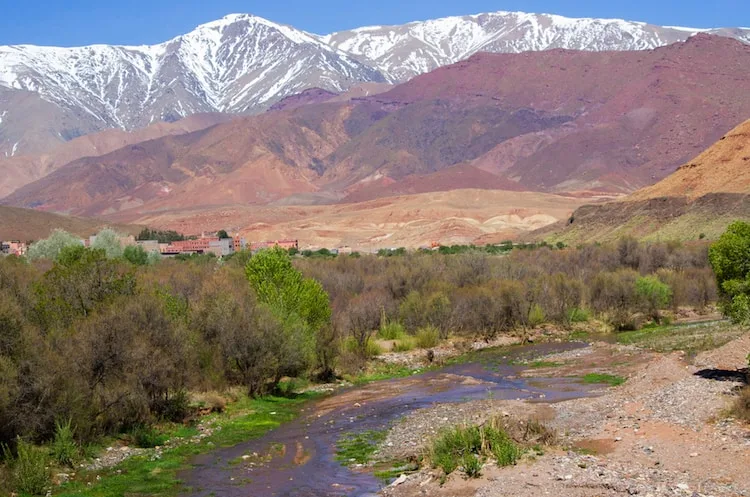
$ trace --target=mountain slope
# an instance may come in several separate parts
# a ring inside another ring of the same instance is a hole
[[[78,236],[86,237],[97,232],[105,227],[110,226],[119,232],[135,235],[141,230],[142,226],[126,224],[112,224],[102,220],[67,216],[27,209],[23,209],[5,206],[0,206],[0,240],[11,240],[32,241],[47,237],[55,229],[63,229]]]
[[[663,178],[750,115],[750,46],[722,37],[699,35],[688,41],[644,52],[591,52],[558,50],[517,54],[479,54],[466,61],[430,72],[384,93],[345,102],[326,102],[239,119],[198,132],[141,143],[104,156],[77,160],[2,199],[7,204],[97,217],[131,210],[134,218],[160,209],[241,204],[338,202],[345,198],[357,200],[396,194],[463,188],[496,188],[565,193],[627,193]]]
[[[81,136],[59,145],[48,152],[36,155],[23,155],[4,158],[0,157],[0,197],[6,196],[20,187],[42,178],[62,166],[80,158],[104,155],[127,145],[170,135],[177,135],[203,129],[230,119],[232,115],[224,114],[196,114],[172,123],[161,122],[129,132],[117,129],[110,129]]]
[[[636,50],[652,48],[686,39],[699,30],[656,26],[619,20],[571,19],[553,15],[501,12],[410,23],[402,26],[370,27],[323,36],[314,35],[251,15],[235,14],[197,27],[194,31],[154,46],[116,46],[98,45],[70,48],[28,46],[0,46],[0,157],[48,151],[53,144],[106,128],[134,129],[159,121],[172,121],[196,113],[216,112],[259,113],[285,97],[313,87],[338,93],[362,82],[402,82],[414,76],[463,59],[479,52],[517,52],[558,48],[585,50]],[[729,28],[708,31],[750,42],[750,29]]]
[[[536,237],[575,243],[597,241],[610,241],[623,236],[634,236],[647,239],[664,239],[693,240],[701,236],[716,238],[725,230],[727,225],[736,219],[750,219],[750,119],[733,129],[705,151],[660,182],[637,191],[619,201],[601,205],[588,205],[578,208],[568,221],[545,228],[536,233]]]
[[[377,70],[327,46],[306,33],[250,15],[230,15],[220,20],[202,25],[192,32],[158,45],[133,47],[99,45],[75,48],[40,47],[27,45],[0,47],[0,87],[37,93],[45,100],[77,115],[82,123],[60,130],[75,136],[91,129],[117,128],[131,129],[159,121],[172,121],[195,113],[216,112],[260,112],[283,97],[311,87],[339,92],[361,82],[382,82],[386,79]],[[11,118],[22,112],[14,105],[2,110]]]
[[[630,200],[643,200],[653,198],[682,196],[694,199],[710,193],[743,193],[750,194],[750,119],[730,131],[715,144],[693,160],[682,166],[674,173],[658,183],[635,192],[627,198]]]
[[[397,80],[404,81],[412,77],[464,59],[478,52],[515,53],[559,48],[597,51],[620,50],[645,50],[685,40],[692,34],[702,31],[733,37],[750,43],[750,29],[726,29],[704,30],[689,28],[664,27],[615,19],[567,18],[558,15],[502,12],[453,17],[410,23],[398,26],[370,26],[331,34],[320,38],[333,47],[372,63],[385,74]]]

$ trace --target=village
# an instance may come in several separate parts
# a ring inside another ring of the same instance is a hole
[[[151,253],[155,252],[164,257],[172,257],[180,255],[201,254],[212,254],[217,257],[224,257],[243,250],[256,251],[277,247],[287,250],[300,250],[299,240],[286,239],[269,241],[249,241],[239,236],[220,237],[219,234],[225,234],[220,232],[210,234],[203,233],[198,237],[166,242],[161,242],[157,240],[139,240],[134,235],[119,236],[120,245],[124,248],[130,246],[141,246],[145,252]],[[17,240],[0,241],[0,256],[25,256],[31,243]],[[348,254],[352,252],[351,247],[346,246],[329,250],[330,254]],[[97,235],[92,235],[87,238],[79,239],[82,246],[89,247],[93,246]]]

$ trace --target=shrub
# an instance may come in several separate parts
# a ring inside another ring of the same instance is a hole
[[[586,309],[578,308],[574,308],[569,311],[568,318],[571,323],[579,323],[588,322],[590,319],[590,313]]]
[[[481,474],[482,462],[477,455],[468,453],[463,455],[462,462],[462,469],[465,474],[470,478],[478,478]]]
[[[48,458],[44,451],[23,440],[19,437],[17,440],[16,450],[17,452],[15,458],[11,453],[10,449],[6,446],[3,446],[4,457],[9,463],[11,474],[12,485],[20,493],[32,495],[44,495],[50,483],[50,475],[48,467]]]
[[[434,440],[430,449],[429,458],[433,466],[442,469],[445,475],[449,475],[459,467],[470,477],[479,477],[482,461],[485,457],[493,457],[499,466],[506,466],[515,464],[521,455],[521,451],[517,444],[508,436],[499,421],[494,420],[480,427],[476,426],[460,426],[445,430]]]
[[[405,335],[405,331],[403,326],[398,322],[389,322],[381,319],[381,326],[378,332],[378,338],[385,340],[397,340],[402,339]]]
[[[440,333],[438,329],[433,326],[426,326],[417,330],[415,337],[416,343],[417,348],[431,348],[437,346],[439,342],[440,338]]]
[[[383,349],[379,344],[372,340],[368,340],[365,345],[365,349],[364,353],[366,358],[373,358],[383,354]],[[357,340],[353,337],[348,337],[343,343],[343,347],[345,351],[351,354],[361,354],[360,346]]]
[[[412,350],[416,348],[416,340],[412,337],[405,337],[395,342],[393,350],[395,352],[407,352]]]
[[[77,457],[79,452],[74,437],[74,431],[71,425],[71,419],[64,423],[56,422],[56,428],[55,435],[51,447],[51,453],[55,461],[59,464],[65,466],[73,466]]]
[[[151,411],[163,420],[174,422],[182,422],[191,414],[190,398],[187,392],[183,390],[179,390],[170,396],[168,394],[152,402],[151,407]]]
[[[529,313],[528,322],[529,326],[534,327],[538,326],[544,323],[546,319],[546,314],[542,308],[539,304],[535,304],[530,308]]]
[[[636,281],[636,294],[641,307],[656,323],[660,323],[660,310],[667,307],[672,297],[672,290],[668,285],[660,281],[656,276],[650,275],[651,276],[639,277]]]
[[[137,425],[131,432],[131,436],[135,445],[140,448],[151,448],[163,445],[168,438],[154,429],[153,427],[145,425]]]

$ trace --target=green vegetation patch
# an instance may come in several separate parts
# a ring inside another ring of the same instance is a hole
[[[522,450],[507,434],[502,428],[492,423],[482,426],[460,426],[445,430],[433,441],[429,454],[429,458],[433,467],[441,469],[446,476],[460,469],[469,477],[478,477],[481,473],[481,468],[485,460],[489,458],[494,459],[499,466],[507,466],[515,464],[522,454]]]
[[[213,450],[217,447],[232,446],[249,439],[256,438],[296,417],[300,404],[311,398],[311,393],[293,398],[270,397],[262,399],[253,399],[245,397],[227,406],[225,413],[209,415],[204,421],[214,427],[214,433],[199,444],[190,443],[162,451],[158,459],[152,454],[130,458],[116,467],[96,472],[86,472],[79,475],[76,480],[62,486],[52,494],[61,497],[105,497],[130,495],[173,496],[184,490],[177,476],[178,472],[189,468],[188,461],[193,456]],[[179,434],[185,435],[194,432],[178,426],[174,431],[167,434],[170,438]]]
[[[591,384],[607,384],[614,387],[619,386],[625,383],[626,379],[622,377],[614,375],[602,373],[589,373],[582,378],[584,383]]]
[[[619,343],[627,344],[658,352],[669,352],[679,350],[684,351],[691,356],[699,352],[717,348],[741,336],[746,331],[740,326],[732,325],[726,322],[712,322],[701,324],[675,325],[651,328],[634,331],[618,333],[617,338]]]
[[[367,464],[371,459],[380,444],[384,441],[387,434],[386,430],[371,430],[363,432],[347,434],[338,440],[335,459],[346,465],[361,464]]]

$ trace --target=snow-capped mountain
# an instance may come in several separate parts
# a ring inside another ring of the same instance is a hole
[[[619,20],[572,19],[551,15],[500,12],[417,22],[399,26],[361,28],[322,36],[314,35],[251,15],[236,14],[199,26],[194,31],[154,46],[116,46],[98,45],[74,48],[41,47],[28,45],[0,47],[0,149],[0,157],[42,151],[50,141],[65,141],[82,134],[110,127],[133,129],[159,120],[170,121],[199,112],[257,113],[283,98],[311,87],[338,92],[363,82],[402,82],[413,76],[462,59],[479,51],[512,52],[558,48],[593,50],[634,50],[651,48],[683,40],[700,30],[657,26]],[[750,43],[750,29],[712,30]]]
[[[698,32],[708,32],[737,38],[750,43],[750,29],[727,29],[705,30],[677,27],[664,27],[615,19],[568,18],[556,15],[502,12],[450,17],[396,26],[374,26],[339,32],[321,37],[322,41],[337,49],[355,56],[375,66],[392,79],[401,81],[466,58],[478,52],[515,53],[558,48],[595,51],[616,50],[639,50],[650,49],[684,40]]]

